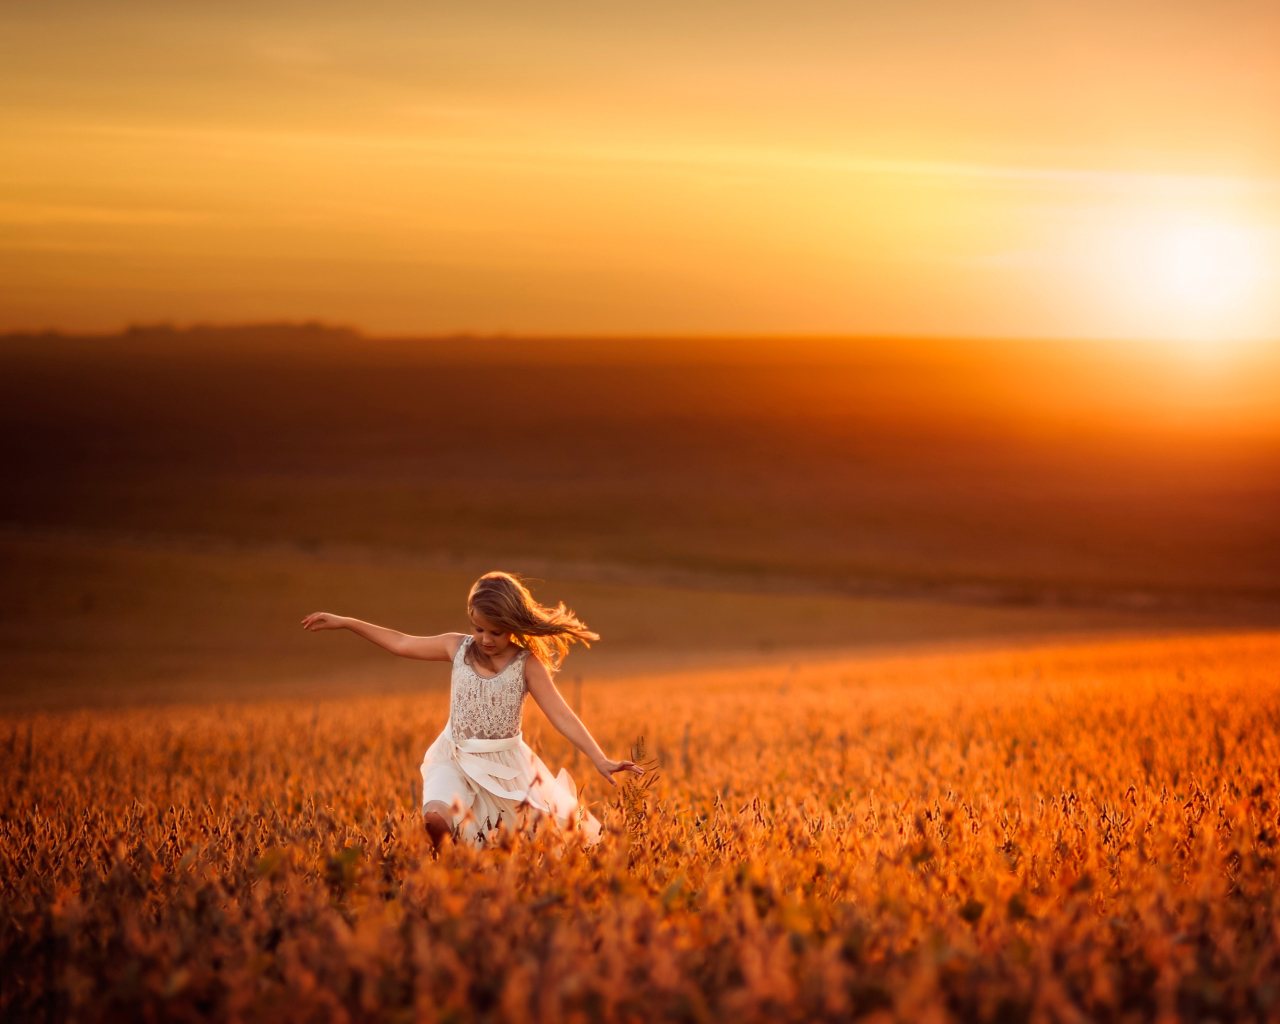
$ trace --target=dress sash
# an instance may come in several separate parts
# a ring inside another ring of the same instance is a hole
[[[522,745],[522,733],[496,739],[470,738],[454,741],[451,722],[446,725],[444,733],[450,760],[454,761],[462,771],[478,785],[495,795],[518,802],[524,801],[527,797],[526,791],[508,789],[503,785],[520,776],[520,769],[477,755],[515,749]]]

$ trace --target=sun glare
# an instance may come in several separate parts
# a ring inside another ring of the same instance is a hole
[[[1170,226],[1155,240],[1158,248],[1153,268],[1159,284],[1168,299],[1196,310],[1209,311],[1227,310],[1247,296],[1261,269],[1260,253],[1256,241],[1248,231],[1223,224],[1190,224]]]
[[[1221,347],[1225,343],[1257,333],[1261,313],[1259,303],[1270,260],[1260,231],[1224,219],[1168,217],[1131,224],[1120,236],[1116,251],[1119,264],[1113,286],[1120,288],[1120,300],[1147,330],[1175,339]]]

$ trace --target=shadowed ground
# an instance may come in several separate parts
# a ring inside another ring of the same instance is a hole
[[[321,606],[421,632],[460,628],[464,589],[479,571],[502,566],[541,577],[540,597],[569,600],[607,641],[571,664],[574,672],[607,673],[664,659],[770,657],[822,648],[1080,631],[1252,626],[1280,621],[1280,373],[1262,354],[1215,366],[1181,364],[1159,349],[980,342],[733,342],[377,341],[319,328],[136,332],[109,339],[11,338],[0,343],[0,450],[7,484],[0,495],[1,646],[7,703],[118,702],[231,694],[418,686],[440,677],[431,667],[399,665],[345,637],[302,637],[296,621]]]

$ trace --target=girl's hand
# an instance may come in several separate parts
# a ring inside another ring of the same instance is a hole
[[[307,630],[314,631],[345,628],[345,621],[343,617],[329,613],[318,612],[308,615],[302,622],[302,627]]]
[[[595,764],[597,769],[611,785],[616,787],[617,783],[612,776],[619,771],[629,771],[638,776],[644,774],[644,769],[636,763],[628,760],[616,761],[605,759]]]

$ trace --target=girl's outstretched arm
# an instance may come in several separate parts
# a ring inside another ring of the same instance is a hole
[[[307,616],[302,622],[303,628],[310,631],[337,629],[347,629],[399,656],[419,660],[452,661],[465,634],[449,633],[427,637],[410,635],[353,618],[318,612]]]
[[[631,760],[615,761],[608,759],[592,736],[558,691],[546,667],[534,657],[529,657],[525,664],[525,677],[528,690],[555,728],[585,754],[609,783],[616,786],[613,774],[620,771],[628,771],[641,776],[645,770]]]

